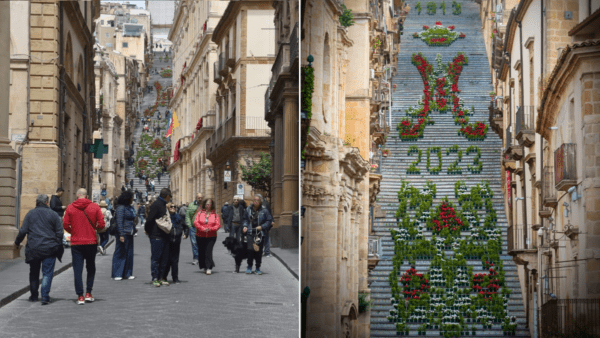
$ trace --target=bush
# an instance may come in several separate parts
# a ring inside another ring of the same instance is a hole
[[[346,6],[342,4],[341,6],[343,9],[343,13],[340,17],[339,20],[340,24],[344,27],[348,27],[354,25],[355,21],[354,23],[353,17],[352,10],[348,10]]]

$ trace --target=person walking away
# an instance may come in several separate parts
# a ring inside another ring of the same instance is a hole
[[[196,229],[196,237],[198,248],[198,256],[199,268],[204,270],[207,275],[210,275],[215,265],[213,259],[213,248],[217,238],[217,232],[221,225],[219,217],[215,210],[214,200],[210,199],[205,200],[201,211],[197,213],[194,221],[194,225]]]
[[[116,281],[124,279],[132,279],[136,278],[132,275],[133,267],[134,246],[133,240],[136,212],[132,205],[133,201],[133,193],[130,191],[126,191],[118,197],[116,210],[117,238],[116,245],[112,263],[112,278]]]
[[[264,251],[263,255],[266,257],[271,257],[270,250],[270,229],[274,226],[274,222],[272,219],[271,225],[267,231],[265,231],[265,237],[263,238],[264,246]],[[271,207],[269,203],[261,194],[257,194],[263,201],[263,205],[269,212],[272,216],[272,211]]]
[[[234,256],[235,264],[235,272],[239,273],[241,264],[244,258],[247,258],[247,252],[248,248],[246,243],[245,236],[242,236],[242,231],[243,225],[246,220],[246,205],[241,196],[236,195],[231,206],[228,207],[227,216],[223,216],[224,222],[228,223],[229,233],[229,237],[235,239],[231,247],[231,251]]]
[[[134,181],[132,178],[129,183],[131,188],[132,190],[134,185]]]
[[[20,244],[27,235],[27,242],[25,250],[25,262],[30,265],[29,281],[30,283],[30,294],[29,301],[38,301],[39,293],[38,294],[40,267],[43,275],[41,287],[41,305],[47,305],[51,301],[49,296],[54,272],[55,262],[57,258],[61,261],[65,249],[62,245],[63,231],[61,218],[49,207],[49,200],[48,196],[44,194],[39,194],[36,199],[36,207],[27,213],[14,243],[16,250],[20,249]]]
[[[110,237],[109,232],[105,231],[100,233],[99,232],[100,242],[98,246],[98,252],[103,255],[106,253],[106,246],[108,243]],[[104,218],[105,225],[109,225],[111,220],[113,216],[111,211],[107,209],[108,206],[105,201],[100,201],[99,205]]]
[[[221,213],[222,221],[224,225],[224,231],[227,233],[229,233],[229,225],[227,221],[225,219],[229,217],[228,213],[231,209],[230,208],[229,202],[225,202],[221,209]]]
[[[141,224],[143,225],[145,223],[145,219],[146,209],[145,203],[141,203],[138,209],[137,214]]]
[[[182,237],[182,233],[185,240],[189,234],[189,228],[185,225],[183,220],[180,215],[176,212],[176,208],[174,204],[170,203],[167,206],[170,214],[172,225],[173,226],[171,231],[170,238],[169,261],[163,279],[167,280],[168,275],[170,270],[174,284],[180,284],[180,281],[178,277],[178,266]]]
[[[161,184],[161,179],[162,173],[160,172],[157,173],[158,184]],[[159,160],[160,162],[160,159]]]
[[[144,193],[144,200],[147,204],[148,200],[148,193],[146,190]]]
[[[67,207],[63,221],[63,228],[67,231],[71,233],[71,248],[75,290],[78,297],[77,304],[83,305],[86,301],[91,302],[95,300],[91,293],[93,288],[95,274],[96,270],[95,263],[95,259],[97,247],[96,231],[102,231],[106,229],[103,216],[99,206],[87,199],[87,190],[81,187],[76,193],[77,199]],[[86,292],[84,298],[82,277],[84,260],[86,264],[87,275]]]
[[[63,188],[59,187],[56,191],[55,195],[52,195],[50,203],[50,208],[58,214],[58,216],[62,218],[64,216],[64,212],[66,208],[67,207],[62,204],[61,198],[64,192]]]
[[[251,274],[252,270],[253,260],[256,264],[255,274],[262,275],[262,271],[260,269],[262,258],[265,232],[269,230],[271,226],[272,218],[270,213],[267,208],[263,205],[263,201],[260,196],[255,195],[253,204],[248,207],[246,213],[247,211],[246,223],[244,224],[243,233],[247,234],[248,246],[252,247],[247,263],[248,263],[246,274]]]
[[[143,181],[142,180],[142,174],[140,171],[138,174],[139,182],[140,186],[141,185]]]
[[[169,258],[169,235],[159,228],[156,222],[156,220],[166,215],[167,211],[166,205],[170,202],[172,195],[170,189],[162,188],[159,197],[154,201],[148,209],[147,219],[145,225],[145,231],[150,240],[151,248],[151,268],[152,282],[154,286],[159,287],[162,285],[168,286],[170,284],[165,280],[160,278],[165,275],[166,268]]]
[[[198,248],[196,238],[196,229],[194,225],[194,221],[196,216],[196,212],[200,212],[203,198],[203,196],[200,192],[196,196],[196,200],[187,207],[185,217],[185,224],[189,227],[190,231],[190,237],[192,249],[193,257],[192,265],[198,264]]]
[[[150,184],[151,184],[151,188],[152,192],[155,192],[155,184],[154,179],[151,179]]]

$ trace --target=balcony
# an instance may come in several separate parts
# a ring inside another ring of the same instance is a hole
[[[266,120],[262,117],[258,117],[246,116],[245,120],[245,128],[240,128],[240,130],[245,130],[241,136],[250,137],[266,137],[270,136],[270,129]]]
[[[390,129],[387,123],[386,115],[384,111],[377,112],[371,113],[370,118],[371,116],[370,123],[370,131],[373,138],[373,142],[377,145],[381,146],[385,144],[387,135],[389,133]]]
[[[542,195],[543,201],[543,205],[546,207],[556,208],[557,204],[557,201],[554,180],[555,176],[554,175],[553,167],[545,166],[542,174],[543,176]]]
[[[519,108],[516,114],[516,138],[519,142],[519,144],[529,147],[535,143],[535,106],[523,106]]]
[[[270,83],[266,90],[264,99],[265,99],[264,111],[264,115],[266,118],[269,114],[271,103],[270,97],[272,90],[272,88],[271,83]]]
[[[566,191],[570,188],[577,185],[576,155],[576,144],[571,143],[569,144],[562,144],[554,153],[555,183],[557,191]]]
[[[382,255],[382,247],[380,238],[373,236],[369,236],[368,243],[368,267],[369,271],[374,269],[377,265]]]
[[[226,53],[227,53],[225,58],[226,64],[228,67],[232,68],[234,67],[236,62],[235,57],[235,55],[233,51],[233,46],[231,49],[229,42],[227,42],[226,47]]]
[[[290,66],[290,60],[289,58],[290,48],[289,44],[282,43],[279,48],[276,58],[271,69],[272,74],[271,81],[271,86],[274,87],[278,80],[280,74],[288,71]]]
[[[373,84],[371,87],[371,102],[370,100],[371,106],[371,112],[373,113],[379,111],[381,107],[381,101],[382,93],[380,88],[375,88]]]
[[[502,140],[503,136],[503,112],[500,108],[495,105],[495,101],[491,102],[489,108],[488,106],[489,114],[489,122],[492,129]]]
[[[513,257],[513,261],[517,264],[526,266],[537,267],[537,248],[530,248],[529,241],[526,237],[527,233],[527,229],[523,225],[509,226],[507,233],[508,245],[508,254]]]
[[[600,299],[551,299],[541,306],[541,332],[543,337],[596,337],[600,336],[600,321],[597,320],[600,318]]]
[[[210,110],[206,112],[206,114],[201,117],[202,121],[202,124],[200,129],[196,131],[196,137],[200,137],[203,133],[211,131],[214,131],[216,122],[216,115],[214,110]]]
[[[235,129],[236,116],[234,115],[229,117],[226,122],[220,125],[207,141],[207,148],[210,153],[216,151],[218,147],[224,143],[232,137],[235,136],[235,132],[236,128]]]
[[[213,81],[218,84],[222,81],[222,78],[220,74],[219,73],[219,69],[218,60],[216,63],[215,61],[213,65],[214,71],[214,77]]]

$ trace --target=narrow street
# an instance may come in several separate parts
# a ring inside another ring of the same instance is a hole
[[[215,268],[212,275],[207,276],[192,263],[190,240],[182,240],[179,273],[182,283],[158,287],[152,286],[150,271],[150,245],[141,228],[140,233],[134,239],[134,280],[113,281],[110,277],[114,244],[107,249],[107,254],[96,258],[96,275],[93,292],[96,302],[77,305],[73,282],[73,272],[72,267],[54,278],[50,294],[51,303],[45,306],[28,301],[29,292],[0,309],[0,337],[177,337],[298,337],[298,281],[275,257],[263,258],[262,276],[233,273],[234,261],[222,244],[226,234],[220,229],[214,251]],[[72,255],[67,248],[65,256]]]

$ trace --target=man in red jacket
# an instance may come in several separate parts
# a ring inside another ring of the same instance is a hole
[[[63,226],[65,230],[71,234],[71,243],[72,263],[74,274],[75,286],[75,290],[78,296],[77,304],[84,305],[86,300],[93,303],[94,299],[91,293],[93,286],[96,268],[95,267],[95,258],[97,250],[97,242],[96,231],[105,231],[105,224],[103,216],[99,206],[87,199],[87,190],[81,187],[76,193],[77,199],[67,207],[63,220]],[[86,261],[87,279],[85,298],[83,292],[83,287],[82,276],[84,260]]]

